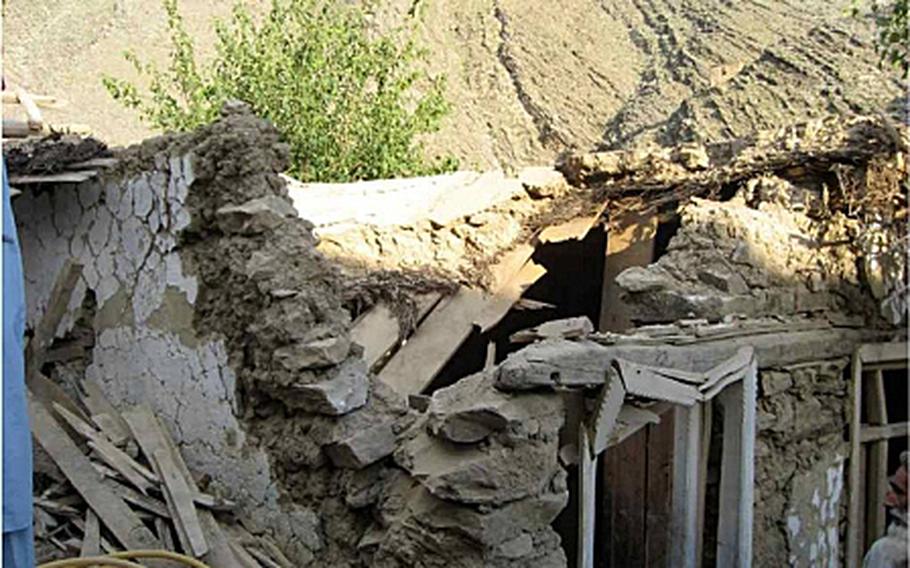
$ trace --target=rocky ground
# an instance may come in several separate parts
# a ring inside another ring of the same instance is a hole
[[[433,72],[445,74],[454,110],[442,130],[428,141],[429,152],[455,154],[465,167],[481,169],[547,163],[566,148],[625,147],[644,141],[715,140],[828,114],[887,112],[899,102],[903,90],[894,73],[878,68],[870,23],[845,16],[849,0],[764,1],[694,0],[567,0],[556,2],[517,0],[384,0],[375,20],[382,26],[411,22],[430,52],[428,64]],[[122,108],[101,87],[101,73],[131,77],[131,68],[119,55],[128,47],[159,63],[167,62],[166,17],[157,2],[142,0],[12,0],[4,5],[5,76],[35,92],[59,96],[70,102],[66,109],[49,113],[51,120],[88,124],[97,135],[114,145],[135,142],[153,133],[133,112]],[[181,0],[188,27],[205,54],[211,51],[213,35],[208,21],[228,14],[233,0]]]

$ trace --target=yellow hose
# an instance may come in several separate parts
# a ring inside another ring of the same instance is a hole
[[[70,559],[65,559],[54,561],[40,565],[36,568],[78,568],[92,566],[99,566],[117,568],[144,568],[139,564],[127,560],[138,558],[152,558],[170,560],[194,568],[210,568],[209,566],[193,558],[180,554],[163,550],[133,550],[113,553],[107,556],[89,557]]]

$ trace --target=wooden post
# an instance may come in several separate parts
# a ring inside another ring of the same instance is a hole
[[[702,496],[699,487],[699,467],[701,456],[701,431],[703,404],[699,403],[690,407],[677,406],[675,410],[674,423],[674,468],[673,483],[672,556],[675,565],[684,568],[694,568],[698,565],[697,556],[697,534],[699,505]]]
[[[579,510],[578,535],[578,568],[594,568],[594,542],[595,528],[597,461],[592,454],[587,424],[583,419],[579,424],[578,437]]]
[[[718,532],[717,565],[734,568],[745,568],[751,565],[753,505],[754,495],[754,453],[756,380],[757,370],[753,361],[744,379],[724,389],[717,398],[724,410],[723,443],[720,488],[720,510]]]
[[[884,498],[888,485],[888,440],[878,440],[869,443],[869,450],[868,468],[865,480],[867,482],[865,541],[870,544],[885,534],[886,522],[886,512],[884,506]],[[887,410],[885,402],[883,375],[881,370],[875,370],[870,373],[864,381],[867,390],[864,399],[868,424],[881,425],[887,424]]]
[[[862,386],[862,362],[860,356],[860,347],[854,354],[852,361],[852,389],[851,394],[852,410],[850,420],[850,432],[851,454],[849,470],[849,492],[846,564],[848,568],[858,568],[861,561],[863,534],[859,528],[861,513],[860,508],[861,504],[860,495],[862,484],[860,473],[861,456],[860,447],[860,433]]]

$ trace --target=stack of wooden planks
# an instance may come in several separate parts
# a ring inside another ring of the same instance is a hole
[[[86,379],[76,401],[57,390],[52,398],[34,390],[30,394],[29,407],[34,438],[50,459],[36,459],[35,533],[40,562],[63,557],[104,555],[120,550],[165,549],[197,558],[212,566],[250,568],[289,568],[294,566],[267,537],[251,535],[232,519],[233,502],[201,491],[164,426],[147,405],[137,405],[118,412],[104,396],[98,384]]]

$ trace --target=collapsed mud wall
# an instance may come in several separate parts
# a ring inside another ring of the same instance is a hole
[[[568,500],[565,474],[555,460],[563,412],[558,397],[500,394],[472,421],[473,409],[464,420],[446,418],[467,402],[458,392],[478,383],[464,380],[423,414],[410,409],[403,398],[368,374],[359,347],[351,341],[341,271],[317,252],[311,224],[297,216],[280,175],[287,157],[274,129],[239,107],[227,107],[221,120],[195,133],[154,139],[116,154],[120,164],[90,183],[41,187],[23,193],[15,205],[24,251],[31,328],[41,319],[53,285],[68,258],[84,266],[53,348],[69,345],[86,336],[80,356],[51,362],[44,370],[65,388],[76,388],[82,378],[96,382],[117,405],[147,404],[163,419],[206,491],[238,502],[237,518],[253,533],[268,532],[296,565],[446,566],[561,566],[566,563],[557,534],[548,526]],[[486,384],[471,395],[493,390]]]
[[[732,321],[770,317],[782,320],[795,317],[856,329],[892,330],[893,310],[884,310],[872,287],[882,278],[859,245],[862,222],[830,209],[822,182],[801,176],[799,180],[766,174],[742,181],[739,192],[728,201],[693,200],[680,211],[681,225],[665,253],[654,265],[626,269],[617,280],[637,322],[653,327],[682,320]],[[849,453],[846,437],[849,415],[847,358],[820,358],[793,365],[770,365],[759,356],[758,432],[756,445],[754,557],[757,566],[798,566],[839,565],[842,561],[843,524],[845,512],[845,461]],[[847,354],[857,345],[844,346]]]

